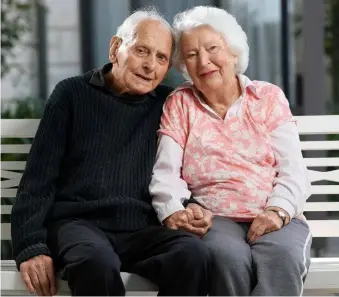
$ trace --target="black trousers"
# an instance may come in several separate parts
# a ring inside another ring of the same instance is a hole
[[[203,242],[196,236],[181,230],[170,230],[163,226],[156,226],[130,233],[113,234],[98,228],[89,222],[80,220],[67,220],[52,225],[48,230],[48,245],[51,250],[57,270],[59,270],[63,279],[67,280],[73,296],[100,296],[125,295],[125,289],[120,275],[120,271],[135,273],[152,281],[159,286],[159,295],[171,295],[202,296],[208,294],[209,256],[208,250]]]

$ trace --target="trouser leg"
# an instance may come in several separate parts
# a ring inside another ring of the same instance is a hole
[[[159,295],[184,295],[188,296],[207,295],[209,263],[209,256],[207,248],[200,238],[182,230],[172,230],[168,229],[163,226],[157,226],[136,232],[131,235],[115,235],[117,242],[117,252],[119,253],[122,264],[122,269],[126,271],[138,274],[149,279],[157,284],[159,288]]]
[[[100,229],[85,221],[76,220],[74,221],[66,221],[55,224],[48,230],[48,244],[51,250],[56,263],[63,279],[67,280],[73,296],[102,296],[125,295],[125,289],[120,274],[120,261],[111,243]]]
[[[209,231],[203,238],[203,240],[209,248],[211,259],[210,295],[225,296],[246,296],[250,295],[253,283],[252,260],[250,247],[246,240],[246,231],[241,224],[236,223],[226,218],[220,217],[214,217],[212,227]]]
[[[266,234],[262,236],[251,245],[253,264],[253,269],[257,277],[257,283],[251,295],[270,296],[301,296],[303,289],[303,284],[307,275],[310,264],[310,253],[312,237],[309,228],[305,222],[294,218],[289,224],[277,231]]]

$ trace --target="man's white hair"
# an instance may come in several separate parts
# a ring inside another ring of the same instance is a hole
[[[246,34],[233,16],[223,9],[209,6],[197,6],[175,15],[173,23],[176,45],[175,51],[173,59],[175,65],[185,78],[190,80],[188,73],[181,56],[180,47],[180,40],[183,33],[201,25],[209,25],[216,31],[221,33],[230,49],[237,57],[236,72],[240,74],[244,73],[248,67],[249,59],[249,48]]]
[[[136,37],[136,28],[140,22],[147,20],[155,20],[160,22],[163,26],[169,30],[173,38],[173,47],[172,54],[174,50],[174,36],[172,28],[170,24],[166,20],[162,14],[158,12],[158,10],[153,6],[148,6],[148,7],[135,11],[118,27],[116,36],[122,39],[122,45],[125,49],[132,44]]]

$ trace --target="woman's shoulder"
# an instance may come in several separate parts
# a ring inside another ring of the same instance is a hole
[[[260,107],[263,111],[265,110],[269,113],[270,111],[278,106],[283,106],[289,108],[289,102],[285,95],[284,91],[277,85],[274,84],[266,81],[253,81],[253,85],[255,86],[257,97],[259,99],[259,103]]]
[[[259,97],[264,98],[269,96],[269,97],[277,95],[282,95],[283,93],[282,89],[279,86],[269,82],[265,81],[253,80],[255,81],[252,81],[256,89],[256,91]]]
[[[168,96],[166,100],[165,104],[170,105],[174,105],[172,104],[179,105],[193,105],[195,100],[192,100],[195,98],[194,91],[194,87],[192,83],[188,81],[181,84],[174,89]]]

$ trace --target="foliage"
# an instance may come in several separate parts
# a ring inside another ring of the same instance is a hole
[[[45,103],[44,101],[33,98],[27,98],[23,99],[14,99],[6,106],[6,102],[2,102],[1,115],[1,119],[37,119],[41,118]]]
[[[2,77],[8,73],[11,67],[9,59],[14,56],[13,51],[15,47],[19,42],[25,33],[32,29],[32,15],[31,10],[34,4],[34,0],[2,0],[1,5],[1,72]]]

